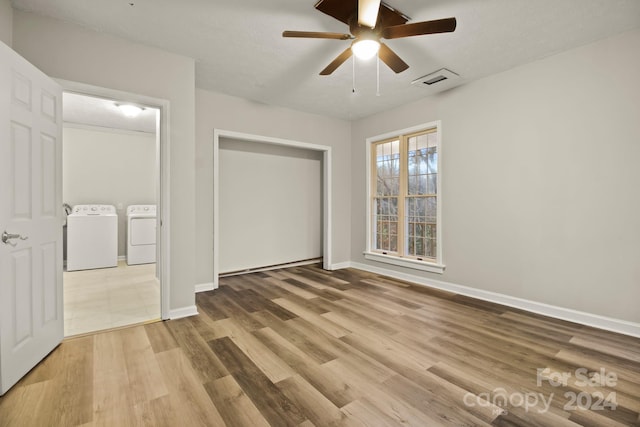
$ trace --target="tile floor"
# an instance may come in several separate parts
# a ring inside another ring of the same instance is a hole
[[[128,266],[125,261],[120,261],[117,267],[111,268],[63,272],[64,292],[65,336],[74,335],[160,319],[160,287],[155,275],[156,264],[148,264]]]

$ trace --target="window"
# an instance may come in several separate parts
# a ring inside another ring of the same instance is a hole
[[[440,139],[439,122],[398,132],[396,136],[381,136],[368,140],[369,165],[369,237],[366,258],[429,271],[441,273],[444,269],[442,262],[440,207],[439,193],[440,153]]]

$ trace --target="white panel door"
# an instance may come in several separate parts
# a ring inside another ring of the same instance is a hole
[[[61,107],[62,90],[60,86],[0,41],[0,233],[4,233],[0,241],[0,396],[37,364],[61,342],[64,332],[62,297],[62,203],[61,146],[62,130]]]

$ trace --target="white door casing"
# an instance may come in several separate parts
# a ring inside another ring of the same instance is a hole
[[[0,241],[0,396],[4,393],[48,354],[62,341],[64,330],[62,275],[62,183],[61,165],[62,159],[62,90],[59,85],[4,44],[0,43],[0,231],[20,235],[5,242]]]

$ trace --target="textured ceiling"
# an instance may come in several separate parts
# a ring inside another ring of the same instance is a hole
[[[158,109],[146,107],[137,117],[133,118],[125,116],[116,105],[117,101],[72,93],[63,93],[63,115],[65,124],[87,125],[110,129],[116,129],[150,133],[155,133]]]
[[[314,9],[315,0],[55,0],[13,0],[14,8],[47,15],[103,32],[191,57],[196,60],[196,83],[197,87],[269,104],[350,120],[363,117],[419,99],[448,86],[439,84],[431,88],[410,86],[411,81],[441,68],[452,70],[462,77],[454,84],[461,84],[609,36],[640,27],[640,0],[387,0],[388,4],[411,18],[411,22],[451,17],[457,17],[458,25],[454,33],[421,36],[386,41],[411,67],[397,76],[384,65],[380,64],[380,95],[376,97],[376,60],[355,63],[355,93],[353,93],[353,64],[349,60],[330,76],[318,76],[319,71],[348,46],[349,41],[281,38],[282,30],[349,32],[346,25]]]

